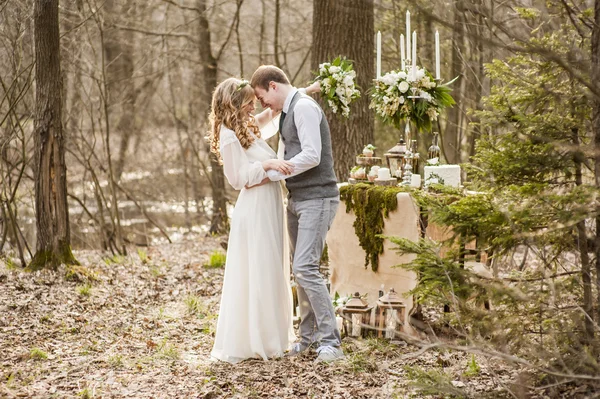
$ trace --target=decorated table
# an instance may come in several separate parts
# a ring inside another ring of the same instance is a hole
[[[415,308],[410,291],[416,287],[418,277],[412,272],[397,266],[411,261],[413,255],[399,255],[393,250],[394,244],[379,235],[390,236],[417,241],[424,235],[435,240],[443,238],[444,234],[431,226],[423,227],[420,208],[411,194],[411,190],[425,190],[432,185],[460,187],[461,172],[459,165],[446,165],[442,163],[438,117],[444,109],[454,105],[450,85],[454,80],[446,83],[441,79],[439,33],[435,31],[435,75],[423,67],[417,65],[417,32],[411,30],[409,10],[406,14],[406,35],[399,35],[401,65],[383,75],[381,69],[381,33],[377,32],[377,51],[376,74],[370,93],[370,107],[383,122],[398,129],[399,137],[397,144],[378,158],[375,154],[376,147],[368,143],[355,159],[355,165],[349,172],[349,181],[340,187],[342,201],[327,237],[330,266],[330,287],[332,296],[346,298],[348,306],[336,302],[340,315],[360,318],[359,324],[384,325],[389,333],[389,326],[383,319],[392,313],[403,320],[393,324],[392,332],[396,330],[412,335],[417,334],[408,321]],[[332,62],[320,64],[318,77],[322,95],[333,112],[349,117],[349,104],[360,95],[354,83],[355,74],[351,62],[341,56]],[[425,154],[418,154],[418,142],[423,132],[431,133],[433,141]]]
[[[394,249],[394,244],[388,239],[376,239],[378,235],[401,238],[416,241],[423,237],[436,241],[444,241],[452,233],[425,221],[422,208],[418,204],[414,194],[423,193],[420,189],[401,187],[374,186],[365,184],[351,185],[344,183],[340,187],[342,201],[327,237],[330,278],[330,293],[335,297],[351,297],[358,292],[366,304],[376,309],[376,304],[380,296],[393,290],[398,294],[405,307],[402,323],[402,332],[411,335],[417,335],[409,321],[416,308],[411,292],[416,287],[417,277],[414,273],[398,266],[414,260],[414,255],[399,255]],[[369,200],[361,202],[357,198],[368,192]],[[466,247],[473,247],[474,243],[469,243]],[[375,325],[374,319],[368,324]]]
[[[380,255],[377,270],[365,266],[365,252],[361,246],[353,225],[356,218],[354,213],[347,213],[346,203],[341,201],[340,208],[337,213],[327,237],[327,241],[330,266],[330,274],[331,294],[337,293],[341,296],[350,296],[356,292],[366,296],[365,300],[372,305],[377,301],[382,285],[385,292],[392,288],[402,297],[406,307],[404,326],[404,332],[408,334],[416,333],[407,321],[413,307],[413,298],[404,295],[416,286],[417,279],[415,274],[400,268],[392,267],[400,263],[410,261],[412,256],[404,256],[400,257],[392,250],[393,244],[386,240],[384,242],[384,253]],[[419,215],[419,209],[409,193],[401,192],[397,194],[397,209],[391,212],[385,222],[384,234],[416,240],[420,238]]]

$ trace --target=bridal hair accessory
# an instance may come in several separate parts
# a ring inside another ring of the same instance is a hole
[[[240,91],[246,86],[249,84],[249,81],[246,80],[242,80],[239,84],[236,90],[236,92]]]

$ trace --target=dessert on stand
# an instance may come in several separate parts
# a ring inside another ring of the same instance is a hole
[[[373,183],[376,179],[378,170],[382,164],[382,158],[373,156],[376,148],[371,144],[369,144],[364,147],[362,154],[356,156],[355,160],[356,164],[350,172],[350,177],[348,181],[350,184],[365,183]]]

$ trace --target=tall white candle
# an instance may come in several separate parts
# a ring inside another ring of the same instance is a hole
[[[410,42],[411,38],[410,34],[411,30],[410,25],[410,13],[407,9],[406,16],[406,53],[407,57],[411,57],[411,44]]]
[[[413,31],[412,38],[412,65],[413,79],[415,78],[416,74],[416,69],[417,49],[417,36],[416,31]]]
[[[378,31],[377,36],[377,59],[376,68],[377,78],[381,78],[381,35],[380,31]]]
[[[405,61],[406,57],[405,50],[404,36],[402,33],[400,36],[400,42],[401,60],[401,64],[402,70],[405,70]]]
[[[435,36],[435,61],[436,75],[436,79],[440,80],[440,54],[439,37],[439,33],[436,29]]]

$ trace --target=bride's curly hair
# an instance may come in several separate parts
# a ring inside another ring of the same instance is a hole
[[[247,81],[234,78],[228,78],[219,84],[214,91],[212,98],[211,112],[209,116],[210,128],[207,138],[210,142],[210,148],[220,162],[222,162],[220,154],[220,130],[222,125],[234,131],[241,144],[244,149],[248,149],[255,140],[251,133],[260,138],[260,131],[253,116],[247,118],[244,114],[243,108],[255,100],[254,90]]]

